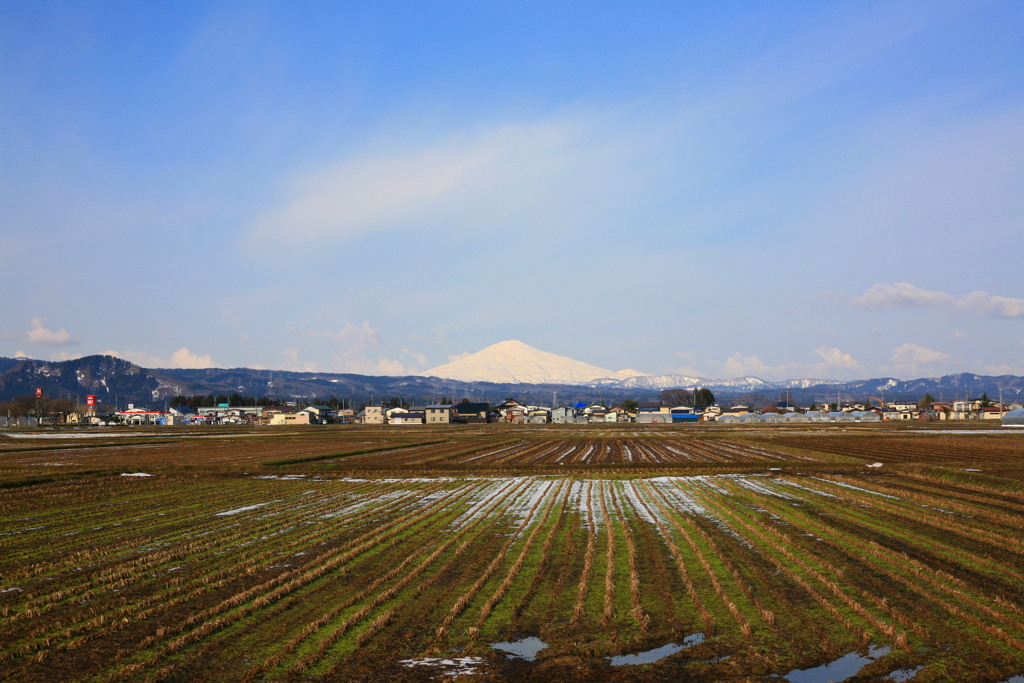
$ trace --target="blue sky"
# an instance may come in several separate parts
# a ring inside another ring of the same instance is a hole
[[[0,2],[0,286],[0,355],[60,359],[106,351],[151,367],[252,367],[375,374],[413,374],[508,338],[606,368],[719,377],[915,377],[961,371],[1024,374],[1024,4],[1017,2],[430,2]]]

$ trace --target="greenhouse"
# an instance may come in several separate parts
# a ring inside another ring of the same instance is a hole
[[[782,415],[775,413],[766,413],[761,416],[761,422],[766,423],[780,423],[784,421]]]
[[[1024,409],[1016,409],[1005,413],[1002,417],[1002,426],[1024,427]]]
[[[804,415],[809,421],[814,422],[820,422],[829,420],[828,414],[820,411],[809,411]]]
[[[829,413],[829,417],[830,421],[835,422],[853,422],[853,417],[850,413],[843,411],[837,411]]]
[[[735,424],[743,422],[740,417],[735,415],[724,415],[719,417],[716,421],[717,423],[728,424]]]
[[[852,413],[853,420],[860,422],[880,422],[881,420],[879,415],[873,411],[856,411]]]
[[[811,419],[806,415],[802,413],[796,412],[791,412],[783,415],[783,420],[788,423],[794,423],[807,422]]]

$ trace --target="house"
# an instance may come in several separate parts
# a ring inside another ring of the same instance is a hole
[[[452,421],[456,423],[486,423],[489,421],[490,407],[489,403],[484,403],[462,402],[454,406]]]
[[[586,423],[587,419],[580,409],[573,406],[562,406],[553,409],[551,412],[551,422],[558,424],[573,424]]]
[[[394,416],[410,412],[408,409],[401,407],[392,407],[384,412],[385,421],[390,424],[393,420]]]
[[[309,424],[326,424],[331,421],[330,408],[322,405],[311,405],[297,412],[307,413],[309,416]]]
[[[978,413],[976,412],[974,402],[965,400],[956,400],[951,403],[951,408],[950,419],[957,420],[969,420],[978,418]]]
[[[634,416],[621,406],[616,406],[611,409],[611,411],[614,415],[614,419],[610,419],[606,415],[606,421],[622,423],[631,422]]]
[[[385,417],[381,406],[367,406],[360,412],[362,424],[385,424]]]
[[[722,414],[722,410],[720,406],[716,405],[706,406],[700,416],[701,421],[716,421],[718,417]]]
[[[422,425],[425,421],[425,412],[415,412],[402,409],[402,412],[394,412],[388,419],[388,424],[395,425]]]
[[[551,416],[551,411],[545,408],[533,408],[528,411],[527,419],[530,424],[546,424],[550,422]]]
[[[425,416],[425,422],[428,424],[451,424],[453,415],[453,406],[449,404],[434,404],[426,406],[424,410]]]
[[[919,411],[917,419],[921,421],[945,420],[948,419],[948,410],[946,410],[934,403],[933,406]]]
[[[310,424],[311,413],[307,411],[291,412],[276,411],[271,414],[270,420],[268,424],[277,426],[284,425],[291,425]]]
[[[494,408],[505,422],[524,422],[528,410],[527,406],[513,399],[510,398]]]

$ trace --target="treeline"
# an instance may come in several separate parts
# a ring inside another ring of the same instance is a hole
[[[7,417],[33,417],[65,415],[83,409],[81,405],[72,399],[62,398],[38,398],[34,395],[15,396],[10,401],[0,402],[0,415]]]
[[[698,388],[692,392],[685,389],[668,389],[660,392],[660,397],[662,405],[669,406],[692,406],[696,409],[702,409],[715,405],[716,401],[714,394],[710,389],[704,388]]]

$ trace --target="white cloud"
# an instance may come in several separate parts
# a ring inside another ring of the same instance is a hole
[[[183,347],[172,354],[171,359],[176,368],[191,369],[199,369],[217,367],[210,354],[201,355],[191,352],[187,347]]]
[[[314,372],[318,371],[317,363],[310,361],[301,361],[299,355],[299,350],[296,348],[287,348],[280,351],[284,360],[284,364],[281,369],[296,372]]]
[[[349,353],[364,353],[371,349],[383,348],[385,345],[380,332],[371,325],[367,319],[358,324],[347,322],[338,332],[319,332],[309,333],[314,337],[325,337],[333,340],[344,347]]]
[[[751,376],[772,380],[807,378],[833,379],[849,376],[855,371],[860,370],[862,366],[851,354],[834,347],[819,347],[812,352],[821,360],[810,363],[803,363],[791,361],[777,365],[770,365],[764,362],[757,356],[746,356],[738,352],[724,361],[709,361],[708,365],[712,367],[717,378],[729,378]]]
[[[960,298],[946,292],[922,289],[908,283],[876,283],[862,296],[851,298],[852,306],[868,310],[890,310],[919,307],[983,313],[993,316],[1009,318],[1024,317],[1024,299],[990,295],[982,291],[973,292]]]
[[[952,356],[946,353],[911,343],[907,343],[893,349],[891,355],[892,371],[896,373],[917,373],[921,367],[952,360]]]
[[[412,360],[412,365],[407,365],[400,360],[385,357],[387,346],[381,333],[366,319],[359,323],[347,323],[337,332],[312,332],[309,336],[327,338],[336,343],[337,347],[331,358],[331,364],[334,372],[394,376],[416,374],[416,367],[426,367],[425,356],[406,349],[402,350],[401,357],[407,357]]]
[[[820,375],[830,371],[847,370],[853,370],[858,369],[860,365],[857,360],[853,358],[851,354],[834,347],[820,347],[813,352],[823,360],[814,366],[816,370],[815,374]]]
[[[1007,363],[996,365],[986,365],[981,367],[980,373],[988,375],[1015,375],[1019,376],[1024,375],[1024,359],[1013,363]]]
[[[105,355],[112,356],[123,359],[142,367],[149,368],[171,367],[171,363],[160,357],[143,351],[107,349],[99,352],[99,355]]]
[[[124,359],[145,368],[165,368],[198,369],[217,367],[210,354],[199,355],[192,352],[186,347],[182,347],[173,353],[169,360],[159,356],[143,351],[126,350],[122,351],[110,349],[99,352],[100,355],[109,355]]]
[[[25,358],[29,357],[27,353],[25,351],[21,350],[17,350],[14,354],[14,358]]]
[[[83,357],[86,354],[71,352],[62,351],[51,354],[50,360],[58,362],[73,360]]]
[[[77,339],[74,339],[66,329],[52,330],[45,327],[45,320],[40,318],[31,318],[30,323],[32,327],[29,331],[20,336],[23,343],[40,345],[59,346],[73,345],[79,343]]]
[[[376,368],[377,370],[376,374],[394,376],[400,376],[410,374],[402,363],[396,360],[382,359],[377,362]]]
[[[738,352],[723,362],[709,361],[710,366],[717,368],[716,373],[720,373],[723,378],[739,377],[751,375],[756,376],[774,376],[784,372],[784,366],[768,366],[756,356],[745,356]]]

